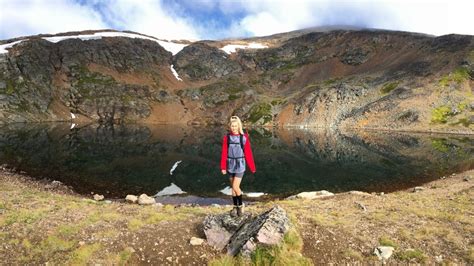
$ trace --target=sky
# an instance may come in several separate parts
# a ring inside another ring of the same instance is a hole
[[[417,32],[439,36],[452,33],[474,35],[474,0],[440,0],[434,1],[416,0],[287,0],[118,0],[0,0],[0,40],[38,34],[54,34],[62,32],[105,29],[128,30],[150,35],[162,39],[175,40],[180,39],[197,40],[263,36],[311,27],[340,25],[348,26]]]

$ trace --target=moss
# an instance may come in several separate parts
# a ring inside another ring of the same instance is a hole
[[[271,109],[271,105],[267,103],[260,103],[253,106],[250,111],[249,121],[253,123],[255,123],[261,119],[263,118],[263,122],[264,124],[272,120]]]
[[[77,81],[78,81],[77,85],[80,87],[84,87],[89,84],[95,84],[106,85],[110,86],[116,84],[116,82],[114,78],[110,76],[103,75],[99,73],[95,72],[90,72],[85,66],[81,66],[79,67],[73,68],[73,71],[77,74],[76,77]]]
[[[229,100],[232,100],[230,101],[235,100],[240,98],[240,96],[235,94],[231,94],[230,96],[229,94]]]
[[[381,91],[382,94],[387,94],[389,93],[396,88],[399,84],[399,82],[390,82],[392,83],[388,83],[383,86],[380,91]]]
[[[6,81],[6,88],[5,93],[9,95],[10,95],[14,94],[15,90],[15,87],[12,80],[8,79]]]
[[[441,87],[445,87],[449,85],[452,82],[459,84],[466,80],[472,79],[473,78],[468,68],[464,67],[458,67],[452,72],[447,75],[444,76],[440,79],[439,84]]]
[[[329,79],[324,81],[323,84],[323,85],[328,86],[333,84],[339,81],[341,79],[339,78],[332,78],[334,79]]]
[[[439,107],[434,109],[432,112],[431,122],[436,123],[446,123],[450,116],[452,115],[451,108],[447,106],[441,106]]]

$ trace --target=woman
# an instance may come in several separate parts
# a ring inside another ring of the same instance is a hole
[[[244,205],[242,202],[242,192],[240,188],[240,184],[246,168],[246,163],[247,163],[252,173],[256,172],[255,164],[253,158],[248,134],[243,132],[241,119],[236,116],[231,116],[229,126],[231,131],[224,136],[222,145],[221,164],[221,171],[223,175],[227,174],[229,175],[232,191],[232,195],[234,206],[230,213],[231,217],[240,216],[244,213]]]

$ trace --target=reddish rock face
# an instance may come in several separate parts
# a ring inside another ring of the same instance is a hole
[[[23,41],[9,49],[8,53],[0,54],[0,123],[44,121],[96,121],[102,123],[143,122],[148,123],[223,124],[231,114],[239,115],[248,124],[271,126],[321,127],[330,128],[364,128],[390,130],[474,133],[473,114],[474,36],[452,35],[437,37],[405,32],[361,30],[334,30],[322,32],[299,31],[252,39],[217,41],[201,41],[190,44],[174,55],[155,41],[137,38],[113,37],[91,40],[69,39],[54,43],[36,36],[25,37]],[[229,54],[220,49],[228,44],[242,44],[251,42],[265,44],[269,48],[257,49],[241,49]]]

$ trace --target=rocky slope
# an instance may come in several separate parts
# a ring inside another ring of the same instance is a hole
[[[2,45],[23,40],[0,55],[0,123],[19,122],[59,121],[115,123],[132,122],[157,123],[222,124],[232,114],[240,115],[248,124],[283,126],[339,128],[364,128],[393,130],[474,133],[474,97],[472,88],[474,76],[474,36],[450,35],[436,37],[412,33],[376,30],[348,30],[314,31],[308,30],[251,39],[189,42],[178,53],[172,53],[152,38],[104,37],[85,40],[72,38],[53,43],[39,35],[2,41]],[[268,48],[258,49],[237,49],[235,53],[222,50],[228,45],[247,45],[253,41]],[[94,33],[90,31],[68,35]],[[173,76],[174,69],[179,76]]]

